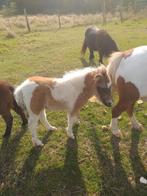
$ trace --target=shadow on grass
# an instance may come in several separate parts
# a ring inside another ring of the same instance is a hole
[[[110,159],[107,153],[96,134],[96,131],[93,127],[90,132],[90,138],[94,147],[96,152],[98,165],[98,169],[101,170],[101,190],[98,191],[100,196],[128,196],[126,195],[132,196],[130,195],[134,196],[135,195],[135,191],[134,189],[129,182],[125,170],[124,170],[121,162],[121,158],[119,150],[119,139],[112,136],[112,137],[111,141],[113,150],[114,162],[112,162],[112,159]]]
[[[80,169],[78,163],[78,147],[77,140],[67,139],[66,147],[64,165],[55,166],[51,165],[48,169],[35,172],[35,167],[39,165],[37,162],[39,158],[42,148],[38,147],[36,148],[32,148],[26,160],[18,177],[18,179],[15,187],[8,190],[8,188],[4,193],[3,191],[4,195],[9,195],[34,196],[48,196],[53,195],[68,196],[73,195],[71,196],[85,195],[86,191],[86,190]],[[49,134],[44,137],[43,141],[44,145],[48,140],[48,138],[50,134]],[[75,127],[75,136],[77,133],[77,127]],[[46,154],[45,156],[50,156],[50,154]],[[43,168],[43,166],[40,167]],[[41,163],[42,165],[42,160]]]
[[[76,137],[77,135],[77,130],[78,126],[76,127],[75,128],[75,140],[69,139],[67,140],[66,147],[65,159],[63,171],[64,175],[66,189],[68,190],[70,196],[71,195],[76,195],[74,196],[81,195],[86,195],[86,189],[79,166],[78,161],[78,145]]]
[[[142,185],[139,181],[140,177],[145,175],[146,173],[145,169],[141,161],[138,150],[138,146],[140,138],[140,136],[141,132],[136,130],[133,130],[132,128],[131,140],[131,144],[130,155],[131,163],[135,177],[136,187],[136,193],[141,196],[143,196],[147,195],[147,186],[143,184]],[[146,175],[145,177],[147,177]]]
[[[64,196],[83,196],[87,194],[87,192],[83,178],[79,167],[78,160],[78,145],[77,140],[67,139],[66,146],[64,165],[59,161],[59,165],[56,164],[56,166],[52,165],[46,169],[42,170],[43,166],[40,166],[40,172],[38,168],[39,164],[43,164],[43,161],[37,164],[37,162],[39,159],[42,148],[40,147],[34,147],[31,149],[27,158],[25,161],[21,171],[18,176],[15,185],[12,181],[13,187],[7,187],[3,190],[2,194],[7,196],[11,195],[30,196],[48,196],[52,195],[59,196],[57,195]],[[104,146],[99,139],[94,128],[92,128],[89,133],[90,138],[95,150],[97,157],[97,167],[100,172],[101,178],[101,189],[97,191],[99,196],[145,196],[147,188],[139,183],[139,179],[140,175],[144,175],[145,171],[140,159],[138,152],[138,145],[140,136],[140,132],[132,132],[132,140],[130,154],[131,161],[136,180],[136,186],[132,186],[125,171],[122,164],[120,152],[119,145],[120,140],[112,135],[111,141],[113,156],[113,160],[108,154]],[[2,159],[0,161],[1,180],[7,180],[10,171],[12,171],[15,160],[15,155],[18,144],[25,131],[21,131],[9,143],[4,140],[1,148],[0,155]],[[43,139],[44,145],[49,139],[51,132],[48,132]],[[75,127],[75,136],[77,136],[77,127]],[[4,168],[7,168],[6,172],[2,167],[5,163]],[[12,153],[10,153],[10,148],[13,148]],[[50,153],[45,155],[46,156],[50,156]],[[35,169],[37,165],[37,173]],[[100,183],[99,178],[97,183]],[[13,181],[13,178],[10,179]]]
[[[37,195],[37,189],[40,187],[36,185],[37,179],[35,176],[35,172],[34,172],[36,164],[38,160],[43,147],[37,146],[34,147],[32,147],[26,160],[25,161],[21,171],[18,177],[17,184],[16,182],[16,186],[13,190],[14,195],[29,196]],[[48,142],[49,137],[52,133],[51,130],[49,133],[48,131],[44,137],[43,137],[42,141],[44,145]],[[11,192],[13,191],[11,190],[10,190]]]
[[[10,172],[15,172],[13,171],[15,167],[14,168],[16,154],[19,143],[21,139],[25,133],[26,132],[26,128],[22,128],[13,138],[7,138],[3,139],[0,150],[0,184],[2,183],[6,183],[7,179],[8,177],[9,179]]]

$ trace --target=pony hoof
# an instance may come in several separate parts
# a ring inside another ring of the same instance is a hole
[[[76,124],[80,124],[80,120],[77,120]]]
[[[69,138],[74,139],[75,139],[75,137],[73,133],[69,133],[68,128],[69,127],[66,128],[67,135]]]
[[[43,146],[44,145],[40,140],[36,139],[32,139],[33,146]]]
[[[143,125],[141,124],[136,125],[138,126],[132,127],[134,130],[140,131],[143,131],[144,129]]]
[[[72,134],[69,134],[68,137],[74,140],[75,138],[76,137]]]
[[[58,129],[54,126],[50,126],[48,130],[49,131],[53,131]]]
[[[10,137],[10,133],[5,133],[3,136],[3,138],[7,138]]]
[[[24,122],[21,126],[22,129],[26,129],[28,126],[28,124],[24,124]]]
[[[143,178],[145,177],[140,177],[140,183],[147,184],[147,179]]]
[[[115,137],[120,138],[122,137],[121,131],[120,130],[116,131],[115,132],[113,131],[112,133]]]

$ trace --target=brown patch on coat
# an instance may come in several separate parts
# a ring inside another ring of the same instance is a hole
[[[94,78],[94,73],[88,73],[85,78],[85,87],[83,88],[83,92],[81,93],[80,94],[77,99],[72,112],[71,111],[71,115],[77,114],[79,112],[80,108],[86,104],[88,100],[94,93],[94,86],[95,82],[93,78]]]
[[[130,56],[131,56],[134,50],[135,49],[131,49],[127,50],[123,52],[122,51],[123,56],[125,59]]]
[[[32,96],[30,105],[31,109],[33,112],[34,113],[38,115],[42,110],[46,108],[49,109],[57,110],[61,109],[65,109],[66,107],[65,103],[64,102],[60,102],[54,99],[51,93],[51,91],[48,85],[44,85],[47,83],[42,82],[42,84],[37,87],[36,88],[34,91]],[[51,84],[52,86],[52,81]]]
[[[115,118],[119,116],[123,111],[127,111],[130,117],[131,115],[132,117],[133,109],[135,103],[138,99],[140,95],[138,90],[136,86],[133,83],[129,82],[125,82],[124,78],[120,76],[119,76],[117,80],[117,89],[119,96],[119,100],[115,107],[113,108],[112,113],[112,118]]]
[[[40,85],[50,85],[48,86],[53,87],[56,83],[54,80],[54,78],[43,77],[39,76],[35,76],[28,78],[30,81],[34,81],[36,83]]]
[[[99,97],[97,90],[97,87],[107,83],[110,81],[107,74],[106,73],[106,69],[100,69],[102,70],[97,69],[95,72],[89,73],[86,75],[85,79],[84,83],[85,81],[85,87],[83,88],[83,92],[79,95],[74,106],[74,108],[71,114],[73,115],[79,112],[80,108],[81,108],[87,103],[88,99],[92,97],[94,94]]]

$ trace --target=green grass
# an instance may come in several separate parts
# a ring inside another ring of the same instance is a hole
[[[17,115],[13,113],[15,117],[12,134],[8,141],[3,140],[2,135],[3,135],[5,126],[1,119],[0,124],[0,195],[5,196],[33,196],[64,195],[68,196],[72,195],[76,196],[83,195],[120,196],[145,196],[147,193],[147,187],[139,183],[139,179],[141,175],[147,176],[147,130],[147,120],[144,115],[147,111],[146,104],[140,105],[136,105],[135,112],[138,119],[145,127],[145,131],[141,133],[136,131],[131,131],[127,115],[123,114],[119,124],[122,130],[123,136],[120,141],[113,137],[110,131],[102,131],[102,125],[108,125],[111,118],[111,110],[97,103],[88,103],[81,111],[81,121],[80,125],[75,127],[76,140],[72,141],[67,138],[65,131],[67,125],[66,114],[61,112],[48,112],[48,120],[59,129],[55,132],[49,133],[40,125],[38,129],[39,138],[46,144],[41,148],[33,147],[31,141],[30,133],[26,130],[21,130],[20,120]],[[80,57],[80,51],[85,30],[85,26],[70,28],[65,28],[57,30],[34,32],[22,34],[18,34],[15,39],[5,39],[5,31],[0,31],[0,67],[1,79],[5,79],[17,85],[27,77],[33,75],[39,75],[56,77],[62,75],[65,71],[83,67]],[[118,43],[119,47],[123,50],[142,45],[147,44],[147,19],[141,20],[127,21],[121,25],[117,23],[111,23],[104,27]],[[85,58],[88,62],[88,51]],[[96,61],[99,59],[96,54]]]

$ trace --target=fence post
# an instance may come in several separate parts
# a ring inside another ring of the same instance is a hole
[[[59,30],[61,27],[61,19],[60,12],[58,12],[58,20]]]
[[[124,19],[123,19],[122,6],[120,6],[118,11],[119,11],[120,18],[120,22],[123,23]]]
[[[107,21],[106,18],[106,0],[103,0],[103,25],[105,25]]]
[[[24,14],[25,18],[28,31],[29,32],[31,32],[31,30],[28,18],[26,9],[24,9]]]

